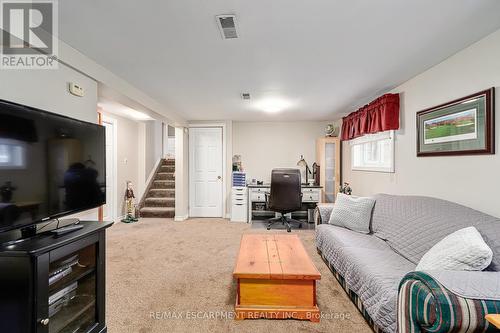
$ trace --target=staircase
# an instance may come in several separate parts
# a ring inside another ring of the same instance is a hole
[[[141,218],[173,218],[175,214],[175,180],[174,176],[175,166],[175,159],[165,159],[161,161],[156,173],[148,187],[147,191],[141,204],[140,213]]]

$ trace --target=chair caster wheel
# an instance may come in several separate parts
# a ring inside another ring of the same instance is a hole
[[[268,230],[270,230],[272,228],[268,226],[267,229]]]
[[[291,229],[289,228],[287,228],[287,232],[291,232]]]

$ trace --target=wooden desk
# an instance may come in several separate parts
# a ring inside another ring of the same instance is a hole
[[[38,215],[39,207],[41,203],[42,202],[37,202],[31,201],[33,202],[20,202],[14,203],[19,209],[22,212],[28,212],[33,220],[36,220]]]
[[[492,324],[497,328],[500,329],[500,314],[489,314],[485,316],[485,319]]]
[[[254,220],[267,220],[267,219],[280,216],[275,213],[275,212],[263,209],[254,209],[254,203],[266,206],[266,198],[265,193],[270,193],[270,184],[265,184],[263,185],[248,185],[248,219],[251,223]],[[302,184],[302,195],[303,193],[302,202],[303,206],[301,210],[288,214],[291,218],[307,222],[308,216],[307,209],[314,209],[317,203],[321,202],[321,187],[319,186]]]
[[[299,319],[319,322],[320,316],[316,298],[316,281],[320,279],[321,275],[309,257],[297,235],[259,234],[248,234],[242,236],[240,248],[233,276],[237,281],[237,295],[235,309],[237,319],[256,318],[277,319]]]

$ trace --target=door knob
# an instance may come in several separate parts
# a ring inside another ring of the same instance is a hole
[[[44,318],[46,319],[41,319],[40,322],[43,326],[47,326],[49,323],[49,318]]]
[[[223,177],[220,176],[218,176],[217,179],[219,180]]]

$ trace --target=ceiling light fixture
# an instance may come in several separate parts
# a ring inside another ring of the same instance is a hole
[[[278,113],[291,106],[290,102],[284,99],[276,97],[267,97],[269,98],[264,98],[258,101],[254,104],[255,108],[269,113]]]
[[[103,110],[113,114],[130,118],[134,120],[141,121],[153,120],[153,118],[146,113],[138,111],[129,107],[123,105],[116,102],[99,102],[97,106],[103,109]]]
[[[137,111],[135,110],[129,109],[127,113],[133,118],[137,120],[151,120],[154,118],[152,118],[148,115],[142,112]]]

